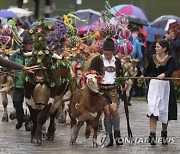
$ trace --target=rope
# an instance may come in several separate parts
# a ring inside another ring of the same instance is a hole
[[[148,79],[146,80],[153,79],[159,79],[156,77],[124,77],[122,78],[129,79]],[[161,80],[180,80],[180,78],[176,77],[166,77]]]

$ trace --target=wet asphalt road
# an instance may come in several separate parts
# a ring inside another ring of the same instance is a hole
[[[89,154],[93,153],[98,154],[107,154],[111,153],[116,154],[116,153],[127,154],[131,153],[136,154],[143,154],[148,153],[152,154],[154,153],[159,154],[163,153],[168,154],[176,154],[180,153],[180,114],[178,114],[178,121],[170,121],[169,126],[168,136],[171,142],[166,146],[162,146],[161,143],[157,143],[157,145],[153,147],[146,142],[145,141],[149,134],[149,122],[146,116],[146,111],[147,103],[144,101],[142,101],[135,99],[132,102],[132,106],[129,107],[130,113],[130,121],[131,127],[135,141],[135,143],[125,143],[121,146],[115,146],[108,148],[93,148],[92,145],[92,139],[91,141],[92,135],[89,139],[85,139],[84,134],[84,126],[80,131],[79,136],[75,145],[72,146],[69,144],[70,138],[71,129],[63,124],[61,124],[56,121],[56,130],[55,137],[54,141],[49,141],[43,140],[41,147],[30,142],[30,132],[26,131],[24,125],[21,129],[17,130],[15,128],[16,120],[5,122],[0,121],[0,154],[45,154]],[[122,102],[119,109],[120,111],[120,116],[121,124],[120,126],[121,130],[121,134],[124,139],[127,138],[126,121],[125,115]],[[160,138],[160,134],[161,126],[159,122],[157,128],[157,137]],[[2,116],[3,109],[0,103],[0,119]],[[12,110],[12,102],[10,102],[8,108],[9,111]],[[104,132],[102,129],[99,134]],[[180,108],[180,104],[178,104],[178,109]]]

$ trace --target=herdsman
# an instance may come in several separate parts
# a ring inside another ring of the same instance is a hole
[[[106,146],[113,146],[113,137],[112,132],[113,134],[112,128],[114,131],[114,138],[116,142],[117,145],[121,145],[123,144],[120,133],[120,121],[118,109],[119,99],[117,88],[115,85],[115,78],[120,76],[122,73],[121,61],[113,55],[113,54],[115,50],[115,44],[112,38],[106,38],[103,44],[103,54],[101,55],[96,56],[92,61],[90,66],[90,70],[94,70],[98,72],[99,74],[103,76],[103,80],[101,83],[101,89],[100,89],[104,94],[103,96],[105,104],[104,109],[105,118],[104,119],[104,124],[106,132],[109,134],[110,141],[108,145]]]

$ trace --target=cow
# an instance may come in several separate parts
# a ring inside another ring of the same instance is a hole
[[[48,55],[43,58],[42,63],[42,69],[38,70],[35,71],[34,74],[26,74],[25,76],[24,83],[25,97],[27,105],[28,106],[33,126],[31,133],[31,142],[39,144],[43,143],[42,142],[42,128],[48,118],[50,118],[50,122],[46,135],[46,139],[51,140],[55,139],[54,138],[55,130],[55,119],[57,115],[60,102],[59,100],[61,100],[62,96],[66,93],[69,84],[67,79],[71,78],[70,77],[69,72],[70,72],[69,67],[64,65],[67,61],[58,55],[50,57]],[[61,61],[62,65],[60,67],[52,69],[52,65],[58,61]],[[32,59],[31,65],[35,65],[39,62],[36,58],[32,58]],[[31,55],[29,52],[27,55]]]
[[[13,88],[14,82],[12,76],[9,75],[5,73],[4,73],[0,75],[0,91],[2,99],[3,111],[2,122],[8,122],[10,117],[11,120],[15,119],[16,113],[16,111],[14,107],[13,110],[10,114],[8,118],[8,111],[7,107],[8,103],[8,94],[12,99],[13,95]]]
[[[123,68],[123,76],[126,77],[135,77],[137,74],[137,70],[136,66],[139,61],[139,60],[131,58],[130,56],[123,56],[119,59],[121,59],[121,64]],[[132,88],[133,83],[133,79],[127,79],[126,82],[127,87],[126,92],[127,99],[129,104],[130,104],[130,92]]]
[[[99,82],[97,74],[91,74],[91,73],[86,76],[86,84],[80,89],[79,89],[72,93],[70,100],[69,113],[71,120],[71,127],[72,131],[70,143],[71,145],[75,144],[76,140],[78,136],[78,133],[84,122],[86,122],[86,126],[85,137],[88,138],[89,138],[91,131],[91,126],[94,130],[93,139],[93,146],[96,147],[97,147],[97,132],[99,125],[99,121],[103,108],[103,102],[102,95],[99,91]]]

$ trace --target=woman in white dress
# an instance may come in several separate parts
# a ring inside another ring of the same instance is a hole
[[[150,130],[149,143],[152,145],[156,145],[156,130],[157,120],[161,122],[162,124],[162,132],[161,130],[162,144],[164,145],[168,145],[167,134],[168,121],[171,120],[177,120],[177,106],[174,87],[172,81],[166,80],[162,80],[166,77],[170,77],[175,70],[175,61],[173,57],[171,55],[170,49],[168,41],[164,40],[161,40],[156,43],[156,54],[154,54],[150,60],[146,69],[145,68],[144,76],[156,77],[159,79],[151,79],[149,85],[148,93],[147,97],[148,105],[148,117],[150,117]]]

